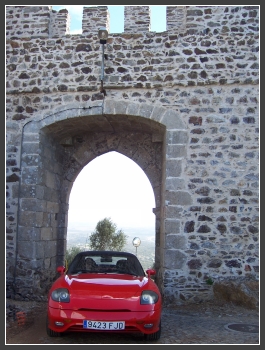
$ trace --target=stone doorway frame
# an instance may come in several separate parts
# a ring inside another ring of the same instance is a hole
[[[61,107],[43,117],[37,118],[25,124],[23,128],[21,159],[21,179],[19,187],[18,229],[16,253],[16,262],[20,262],[15,272],[15,282],[17,292],[21,294],[42,293],[47,291],[51,282],[55,277],[55,267],[63,263],[66,246],[68,201],[73,182],[84,166],[97,156],[110,151],[117,151],[135,161],[143,170],[149,179],[154,191],[156,206],[154,210],[156,218],[156,241],[155,264],[157,271],[157,283],[163,293],[164,252],[165,244],[165,204],[166,154],[169,142],[173,135],[171,128],[185,129],[183,124],[176,112],[158,106],[141,103],[105,100],[101,105],[99,101],[90,102],[90,106],[77,104]],[[97,146],[94,155],[79,156],[88,151],[86,146],[82,148],[83,137],[92,138]],[[144,139],[140,141],[148,148],[141,154],[132,151],[133,145],[138,142],[135,137],[141,135]],[[153,146],[151,163],[147,166],[146,158],[150,149],[150,144],[159,145],[160,155],[156,150]],[[124,143],[120,150],[121,140],[117,135],[125,133],[130,142]],[[71,154],[75,140],[82,145],[76,148],[75,154]],[[24,278],[27,273],[29,278]]]

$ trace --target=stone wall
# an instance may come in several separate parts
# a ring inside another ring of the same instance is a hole
[[[6,236],[7,262],[7,294],[31,298],[44,296],[55,275],[56,264],[62,263],[66,245],[68,200],[72,185],[77,175],[88,162],[105,152],[115,150],[133,159],[146,173],[153,187],[156,201],[156,257],[157,281],[163,294],[165,305],[212,298],[212,287],[207,281],[258,279],[259,271],[259,6],[167,6],[167,31],[160,33],[150,31],[150,12],[148,6],[125,6],[124,33],[110,34],[105,49],[104,87],[107,96],[100,92],[101,60],[101,47],[97,35],[98,28],[105,25],[108,29],[109,15],[106,6],[84,8],[81,35],[69,35],[69,16],[66,10],[55,11],[49,6],[6,6],[6,106],[7,232]]]

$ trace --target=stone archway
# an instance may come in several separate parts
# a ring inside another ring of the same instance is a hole
[[[154,193],[156,205],[154,212],[156,216],[156,244],[155,259],[156,269],[160,269],[161,252],[163,248],[163,224],[161,224],[161,200],[165,168],[164,144],[166,127],[158,121],[166,111],[160,107],[154,113],[154,107],[131,103],[126,106],[116,103],[110,112],[105,105],[105,110],[97,106],[88,109],[79,107],[60,110],[49,116],[26,124],[24,128],[22,146],[22,173],[19,191],[20,202],[19,209],[19,230],[17,240],[17,259],[19,263],[16,268],[15,275],[16,292],[33,296],[46,293],[52,281],[55,277],[56,266],[63,263],[66,246],[68,204],[70,192],[74,181],[83,167],[96,157],[110,151],[116,151],[128,157],[137,163],[144,171],[151,183]],[[162,285],[161,272],[158,276],[158,284]]]

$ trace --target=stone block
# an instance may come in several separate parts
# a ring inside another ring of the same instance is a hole
[[[57,183],[56,174],[50,172],[46,170],[45,173],[45,182],[46,186],[52,189],[57,189]]]
[[[180,114],[172,110],[167,110],[161,119],[161,123],[162,123],[167,126],[167,130],[176,129],[186,129],[186,127],[180,116]]]
[[[41,240],[48,241],[52,239],[53,238],[52,229],[51,227],[47,227],[43,228],[43,226],[40,230],[40,236]]]
[[[19,225],[21,226],[32,227],[36,227],[35,223],[36,213],[31,211],[21,211],[20,214],[19,221]]]
[[[52,202],[48,201],[47,204],[47,212],[50,213],[58,213],[59,211],[59,209],[60,207],[58,202]]]
[[[166,164],[166,176],[167,178],[171,177],[176,178],[176,177],[180,177],[182,173],[182,164],[183,164],[181,160],[169,159],[167,159]]]
[[[44,250],[45,254],[45,258],[51,258],[56,256],[57,254],[57,241],[55,240],[50,241],[52,240],[48,241],[46,241]]]
[[[169,205],[191,205],[192,203],[192,198],[190,194],[190,193],[182,191],[166,191],[165,198]]]
[[[34,136],[30,134],[35,134],[37,133],[38,135],[39,129],[39,123],[34,121],[30,121],[30,122],[24,125],[23,130],[24,131],[24,135],[28,134],[27,137],[28,138],[34,137]]]
[[[21,210],[24,211],[41,212],[46,211],[47,204],[46,201],[41,200],[34,198],[22,198],[21,203]]]
[[[186,145],[188,141],[188,134],[186,130],[175,130],[177,131],[168,130],[166,136],[166,141],[168,145],[175,144],[182,144]]]
[[[183,269],[187,260],[187,257],[182,251],[174,249],[165,249],[165,256],[164,267],[170,270],[175,269]]]
[[[180,219],[181,217],[181,213],[183,212],[183,208],[179,206],[171,206],[169,205],[165,207],[165,212],[164,214],[167,219]]]
[[[28,226],[30,227],[23,226],[19,226],[18,231],[18,236],[20,241],[31,241],[29,242],[35,241],[39,241],[40,239],[40,235],[41,229],[36,227]]]
[[[40,242],[24,241],[19,241],[18,243],[19,255],[19,259],[24,259],[29,260],[29,264],[31,265],[30,261],[34,261],[35,258],[42,259],[44,256],[44,251],[43,246]]]
[[[104,113],[107,114],[115,114],[115,108],[116,104],[114,100],[106,99],[104,105]]]
[[[163,118],[163,117],[167,110],[164,107],[160,106],[154,105],[154,107],[152,111],[152,113],[150,117],[151,119],[159,122],[163,124],[161,121]]]
[[[151,115],[154,107],[152,107],[154,106],[149,104],[143,103],[140,104],[139,113],[140,115],[146,118],[150,118]]]
[[[186,146],[177,144],[178,145],[173,144],[175,145],[169,144],[171,145],[167,145],[166,153],[166,157],[169,158],[182,158],[187,156],[187,150]]]
[[[23,141],[26,142],[39,142],[39,134],[37,133],[28,133],[24,132],[23,137]]]
[[[22,167],[29,166],[37,166],[39,162],[40,158],[38,154],[29,154],[31,155],[24,154],[22,157],[22,163],[21,161]]]
[[[128,104],[128,102],[120,101],[115,101],[114,108],[115,113],[113,114],[117,114],[126,115],[126,111]]]
[[[23,142],[23,153],[28,154],[34,154],[38,155],[40,151],[40,149],[39,142]]]
[[[168,219],[166,219],[165,222],[165,233],[168,234],[176,233],[180,233],[180,220]]]
[[[187,248],[187,244],[186,237],[178,234],[167,234],[165,238],[165,248],[168,249],[175,249],[184,250]]]
[[[127,108],[127,115],[133,115],[137,116],[139,115],[140,103],[130,103]]]
[[[165,181],[166,189],[166,190],[171,191],[175,191],[184,189],[185,185],[185,180],[183,178],[175,177],[167,177]]]

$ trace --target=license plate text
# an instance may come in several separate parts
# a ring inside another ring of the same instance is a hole
[[[121,330],[125,329],[125,322],[123,321],[114,321],[112,322],[98,321],[84,320],[83,323],[83,328],[89,329],[102,330]]]

